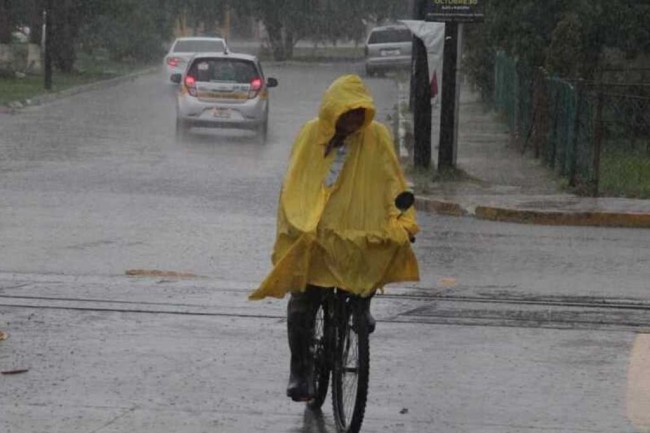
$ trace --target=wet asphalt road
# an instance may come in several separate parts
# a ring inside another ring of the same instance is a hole
[[[274,235],[277,194],[292,140],[302,122],[314,116],[323,90],[339,73],[362,70],[359,65],[340,65],[267,65],[266,75],[278,77],[281,86],[272,90],[269,143],[262,145],[248,133],[200,131],[184,143],[175,142],[173,92],[160,75],[146,76],[118,86],[75,96],[0,119],[0,328],[11,334],[0,346],[0,371],[29,368],[26,374],[0,376],[0,431],[6,432],[334,432],[328,403],[320,420],[283,398],[287,363],[282,301],[246,302],[245,295],[269,271],[269,257]],[[371,394],[364,432],[514,432],[631,432],[650,424],[646,411],[650,390],[646,368],[650,343],[642,333],[649,328],[650,232],[642,230],[520,226],[420,214],[422,229],[416,247],[422,270],[422,282],[389,290],[372,307],[381,322],[372,342]],[[392,111],[396,90],[389,79],[369,80],[383,122]],[[126,278],[125,271],[135,269],[186,272],[206,278],[179,281],[167,278]]]

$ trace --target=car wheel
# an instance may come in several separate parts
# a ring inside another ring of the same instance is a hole
[[[177,117],[176,124],[176,136],[177,140],[183,141],[187,138],[189,134],[190,126],[186,121],[179,117]]]
[[[372,69],[368,67],[366,67],[366,75],[369,77],[373,77],[375,75],[375,71]]]

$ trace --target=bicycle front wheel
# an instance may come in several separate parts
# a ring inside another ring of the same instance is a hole
[[[307,405],[311,409],[315,410],[320,409],[326,398],[329,381],[331,366],[330,368],[329,347],[332,345],[329,343],[330,335],[327,304],[324,301],[318,308],[315,318],[314,332],[311,343],[311,353],[313,357],[314,365],[314,372],[313,377],[315,394],[314,399],[310,400]]]
[[[362,307],[355,303],[353,298],[348,298],[341,314],[337,335],[336,349],[333,374],[332,378],[333,382],[333,409],[338,430],[344,433],[359,433],[364,416],[367,398],[369,375],[369,336],[366,318]]]

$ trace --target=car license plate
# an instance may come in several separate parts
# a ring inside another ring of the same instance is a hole
[[[382,56],[395,56],[400,55],[400,50],[385,50],[381,52]]]
[[[230,109],[226,108],[213,108],[212,113],[213,117],[217,118],[226,119],[230,118],[231,114]]]

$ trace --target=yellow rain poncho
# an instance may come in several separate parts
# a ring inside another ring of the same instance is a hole
[[[301,130],[294,144],[287,172],[283,184],[279,202],[276,240],[272,257],[274,268],[249,298],[260,299],[268,296],[281,298],[289,291],[303,291],[308,284],[324,287],[337,287],[366,297],[389,282],[417,281],[419,277],[417,262],[410,245],[409,234],[414,235],[419,231],[412,208],[401,216],[394,204],[395,196],[408,188],[396,157],[390,133],[385,126],[373,120],[375,112],[373,100],[361,79],[355,75],[346,75],[336,80],[325,92],[318,117],[308,122]],[[337,120],[344,113],[355,108],[364,108],[366,115],[363,127],[347,138],[348,154],[337,180],[331,187],[327,187],[325,181],[336,152],[324,157],[326,146],[334,134]]]

